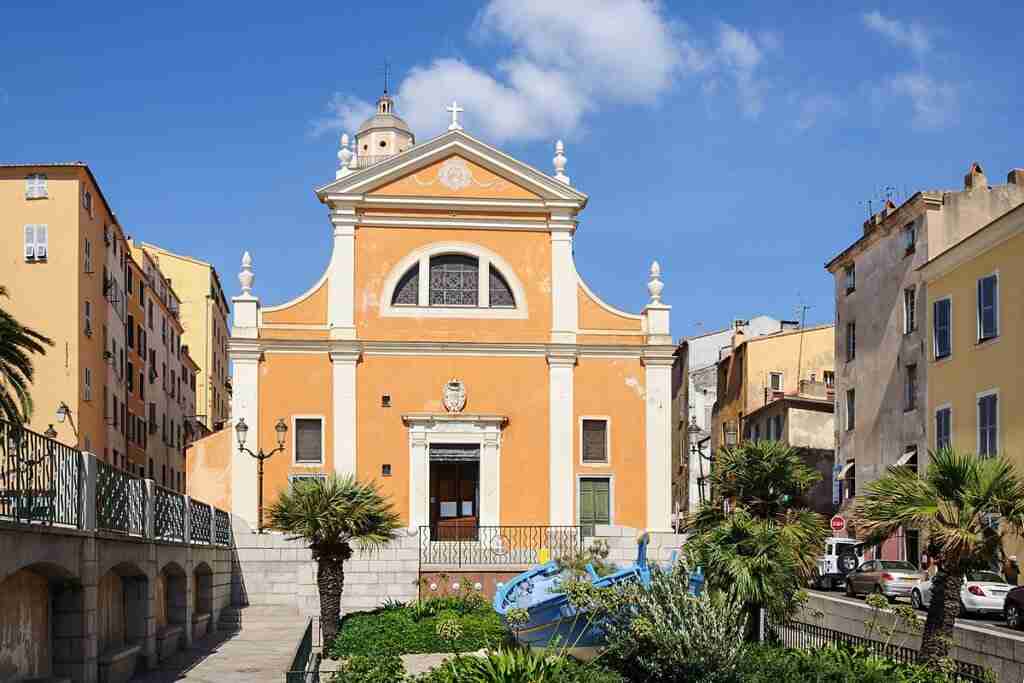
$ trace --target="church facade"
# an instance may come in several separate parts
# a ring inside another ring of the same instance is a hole
[[[301,295],[280,305],[264,305],[254,293],[253,274],[262,264],[245,256],[230,345],[233,368],[233,417],[249,426],[247,448],[274,449],[279,419],[289,428],[281,452],[266,461],[263,489],[265,507],[295,478],[340,473],[377,481],[410,527],[428,526],[439,537],[463,537],[478,526],[607,524],[666,531],[671,529],[672,340],[657,262],[646,279],[650,300],[639,314],[621,311],[600,300],[581,279],[574,264],[573,243],[588,197],[569,184],[561,142],[556,147],[553,176],[541,172],[464,132],[454,103],[449,131],[419,144],[385,93],[350,145],[343,135],[336,178],[315,191],[329,213],[332,256],[326,272]],[[239,452],[232,429],[194,450],[189,484],[217,488],[203,493],[256,526],[256,461]]]

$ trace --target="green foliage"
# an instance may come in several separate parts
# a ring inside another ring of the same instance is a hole
[[[343,660],[340,668],[330,679],[332,683],[395,683],[405,680],[405,670],[400,658],[396,655],[380,653],[372,656],[362,655],[353,656]]]
[[[418,619],[414,616],[416,603],[408,607],[347,615],[342,622],[338,635],[329,649],[329,656],[336,658],[358,655],[374,655],[385,652],[397,654],[475,651],[485,647],[495,647],[508,641],[508,633],[497,614],[487,606],[467,615],[449,610],[440,610]],[[438,636],[438,623],[454,619],[461,630],[456,639]]]
[[[33,407],[30,390],[34,377],[33,354],[45,355],[47,346],[53,346],[52,340],[38,332],[22,325],[7,311],[0,309],[0,418],[15,424],[23,424],[31,418]],[[6,298],[8,294],[6,287],[0,286],[0,298]]]
[[[757,607],[765,607],[778,618],[786,618],[798,609],[803,586],[814,573],[816,560],[828,533],[823,517],[809,510],[795,507],[821,476],[804,464],[798,451],[776,442],[762,441],[719,450],[710,478],[713,495],[710,502],[686,519],[683,529],[691,534],[684,551],[690,564],[704,566],[707,589],[724,591],[754,614]]]
[[[401,609],[406,607],[409,605],[405,602],[391,598],[385,598],[380,609],[384,610]]]
[[[488,602],[480,591],[467,584],[463,584],[455,592],[423,598],[414,603],[416,612],[420,618],[435,615],[442,611],[452,611],[462,614],[468,614],[476,612],[489,606]],[[420,587],[421,596],[427,590],[430,582],[427,577],[423,577],[416,582]],[[448,577],[443,574],[438,577],[442,582],[446,582]]]
[[[616,565],[607,561],[610,551],[607,541],[600,539],[594,539],[588,547],[579,551],[573,551],[557,559],[557,563],[560,569],[567,572],[574,577],[589,577],[585,567],[590,564],[599,576],[608,576],[619,569]]]
[[[754,645],[748,647],[735,679],[736,683],[780,683],[784,681],[826,681],[830,683],[946,683],[956,680],[945,673],[933,671],[921,665],[905,665],[855,649],[828,647],[806,650],[785,649],[771,646]]]
[[[513,647],[489,652],[484,656],[464,656],[448,660],[441,666],[413,680],[417,683],[624,683],[623,678],[617,674],[594,664],[581,664],[567,657],[533,652],[525,648]]]
[[[375,482],[361,482],[354,477],[331,474],[325,479],[313,479],[299,480],[281,491],[277,500],[269,509],[270,527],[306,541],[313,551],[314,560],[324,556],[346,559],[351,555],[351,542],[362,548],[375,548],[383,546],[395,538],[395,533],[402,521],[388,499],[379,492]]]
[[[865,601],[867,606],[871,608],[870,616],[864,623],[866,637],[877,640],[881,639],[885,645],[893,644],[903,648],[911,635],[918,635],[923,631],[923,626],[914,609],[908,605],[892,605],[886,597],[877,593],[868,596]],[[892,643],[893,638],[899,633],[903,636],[897,643]]]
[[[650,587],[632,584],[600,591],[601,621],[606,631],[607,647],[603,656],[631,680],[672,682],[677,680],[728,681],[739,663],[747,621],[746,611],[723,591],[704,591],[697,599],[688,594],[688,573],[678,565],[672,571],[664,571],[654,568]]]

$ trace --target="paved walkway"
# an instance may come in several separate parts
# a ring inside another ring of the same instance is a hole
[[[171,683],[177,681],[188,681],[192,683],[280,683],[293,655],[307,620],[287,608],[249,607],[241,610],[242,618],[241,630],[235,633],[215,632],[196,644],[193,649],[181,652],[162,664],[159,669],[135,676],[132,681],[136,683]]]

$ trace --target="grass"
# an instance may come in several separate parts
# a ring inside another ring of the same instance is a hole
[[[418,619],[414,608],[406,606],[348,615],[343,619],[339,633],[328,652],[332,659],[357,655],[438,653],[451,651],[468,652],[509,642],[509,633],[500,618],[487,603],[461,614],[450,611],[424,615]],[[447,641],[439,637],[436,630],[438,621],[454,616],[461,627],[461,635],[455,641]]]

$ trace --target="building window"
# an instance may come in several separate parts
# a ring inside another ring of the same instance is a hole
[[[779,392],[783,391],[783,372],[770,372],[770,379],[769,383],[771,391],[775,392]]]
[[[154,324],[153,303],[151,299],[147,300],[148,307],[147,311],[148,319],[148,326],[150,330],[154,330]]]
[[[834,371],[829,371],[827,370],[823,372],[823,377],[824,383],[827,389],[834,389],[835,383],[835,378]]]
[[[26,177],[25,184],[25,199],[40,199],[48,197],[48,189],[47,176],[44,174],[31,174]]]
[[[904,290],[904,334],[908,334],[916,330],[916,290],[913,286]]]
[[[586,464],[607,464],[609,460],[609,453],[608,442],[609,438],[608,419],[586,418],[581,421],[582,462]]]
[[[430,258],[429,305],[448,306],[478,306],[478,259],[469,256],[449,254]]]
[[[845,289],[847,295],[855,291],[856,287],[856,276],[855,265],[851,264],[844,269],[845,283]]]
[[[83,190],[82,200],[83,206],[89,214],[90,217],[94,217],[93,200],[92,193],[88,190]]]
[[[905,411],[910,411],[916,409],[917,383],[917,364],[908,364],[905,369],[905,386],[904,407]]]
[[[837,480],[841,482],[844,501],[856,496],[856,469],[854,460],[848,460],[845,464],[837,476]]]
[[[87,401],[91,401],[92,397],[92,373],[91,368],[85,366],[83,374],[83,400]]]
[[[419,285],[419,268],[418,265],[408,271],[399,282],[396,288],[392,301],[392,305],[409,305],[413,306],[418,305]]]
[[[978,280],[977,288],[978,292],[978,339],[980,343],[998,336],[998,276],[994,274]]]
[[[945,298],[933,302],[933,321],[934,355],[936,360],[951,356],[951,298]]]
[[[995,456],[998,451],[998,393],[994,391],[978,397],[978,454],[982,456]]]
[[[91,301],[87,300],[84,303],[84,307],[83,311],[84,315],[84,334],[90,338],[92,335],[92,310]]]
[[[847,362],[854,360],[856,353],[856,326],[855,322],[848,322],[846,326],[846,358]]]
[[[125,332],[126,332],[126,343],[129,348],[135,348],[135,328],[133,315],[127,315],[128,320]]]
[[[294,462],[305,464],[321,464],[323,460],[323,419],[319,417],[311,418],[305,418],[295,417],[294,422]]]
[[[127,295],[132,296],[134,293],[133,273],[129,267],[126,273],[126,287]]]
[[[515,301],[511,289],[503,276],[491,265],[489,268],[489,307],[515,307]]]
[[[134,368],[133,363],[129,361],[127,364],[127,387],[129,392],[134,392]]]
[[[951,407],[942,407],[937,410],[935,416],[936,449],[940,450],[951,447]]]
[[[91,242],[88,238],[85,238],[83,244],[83,269],[85,273],[92,273],[93,271],[92,253]]]
[[[914,253],[916,246],[916,227],[913,223],[909,223],[903,228],[902,237],[905,256]]]
[[[847,431],[853,430],[855,426],[855,389],[847,389],[846,396],[845,427]]]
[[[48,255],[48,226],[45,224],[27,224],[24,228],[24,253],[26,261],[37,261],[46,260]]]

